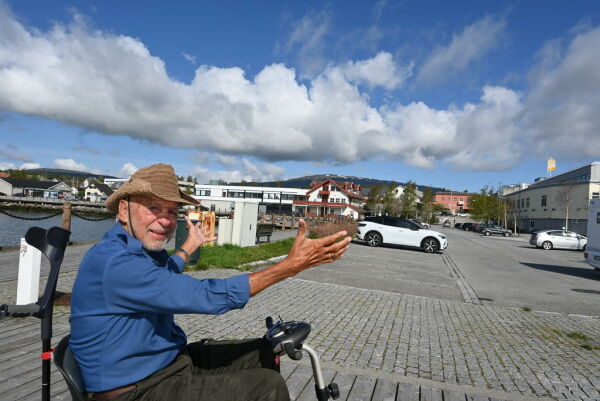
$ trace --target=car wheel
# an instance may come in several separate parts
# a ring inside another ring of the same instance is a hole
[[[440,249],[440,245],[438,241],[434,238],[427,238],[423,240],[422,244],[422,248],[424,252],[429,253],[434,253],[439,251]]]
[[[587,244],[583,246],[582,251],[584,251],[585,253],[587,245]]]
[[[508,232],[506,232],[502,235],[504,235],[504,237],[509,237],[511,234]]]
[[[491,234],[491,232],[487,231],[485,231],[484,234],[486,236],[490,236]]]
[[[369,246],[376,247],[380,246],[382,243],[382,235],[376,232],[370,232],[365,236],[365,240]]]
[[[549,241],[546,241],[542,243],[542,248],[546,250],[551,250],[553,248],[553,244]]]

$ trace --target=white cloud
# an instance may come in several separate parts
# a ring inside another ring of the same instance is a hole
[[[600,137],[600,76],[598,65],[600,58],[600,27],[579,33],[564,48],[557,48],[558,42],[554,41],[544,48],[544,56],[531,78],[531,90],[526,100],[525,125],[528,131],[528,145],[539,154],[562,155],[576,160],[600,157],[600,148],[598,144]]]
[[[387,102],[375,107],[361,85],[399,88],[410,72],[409,67],[399,67],[388,53],[380,52],[371,58],[325,67],[308,81],[299,81],[295,70],[278,63],[266,66],[254,77],[247,77],[241,68],[198,67],[192,82],[188,84],[169,78],[162,60],[153,56],[140,40],[89,29],[78,19],[69,26],[57,24],[48,32],[27,29],[13,18],[5,6],[0,9],[0,110],[49,118],[109,135],[126,135],[166,146],[198,150],[189,157],[201,166],[214,159],[226,168],[212,173],[203,166],[195,169],[200,177],[214,176],[229,181],[275,179],[284,171],[273,165],[253,165],[229,157],[246,156],[269,161],[287,160],[350,163],[377,157],[403,161],[413,166],[432,168],[442,161],[458,169],[496,170],[510,167],[519,161],[525,148],[528,153],[556,150],[560,153],[595,157],[599,155],[598,147],[590,146],[600,131],[598,107],[600,86],[595,60],[600,59],[600,31],[596,29],[578,33],[565,49],[545,58],[531,78],[531,92],[522,94],[499,86],[485,86],[478,102],[435,109],[421,102],[402,104]],[[493,41],[503,30],[504,22],[486,18],[464,29],[430,67],[430,77],[443,62],[455,60],[461,48],[466,59],[473,60],[490,49]],[[88,167],[67,158],[62,167]],[[471,37],[475,41],[470,47],[464,43]],[[477,31],[487,39],[475,38]]]
[[[126,162],[121,168],[120,171],[120,175],[123,177],[129,177],[133,175],[138,169],[135,165],[130,162]]]
[[[192,169],[192,175],[196,176],[200,183],[206,183],[212,179],[220,179],[228,182],[255,181],[253,182],[273,181],[281,179],[284,173],[284,169],[273,164],[265,164],[257,165],[245,158],[240,159],[227,157],[222,161],[227,163],[227,170],[211,170],[201,166],[197,166]]]
[[[194,65],[196,64],[196,57],[188,54],[184,52],[183,51],[182,55],[187,61]]]
[[[423,84],[428,85],[435,84],[443,79],[447,79],[459,72],[464,70],[473,62],[480,59],[496,47],[503,34],[506,23],[504,19],[495,19],[489,16],[487,16],[464,28],[460,34],[454,34],[451,42],[446,46],[435,49],[421,68],[417,77],[417,81]]]
[[[411,64],[402,69],[396,65],[391,54],[386,52],[379,52],[375,57],[366,60],[350,61],[342,68],[348,80],[354,82],[363,82],[372,87],[380,86],[390,90],[399,86],[412,74],[413,64]]]
[[[38,163],[23,163],[20,167],[19,165],[19,169],[23,170],[28,169],[36,169],[41,167],[42,166]]]
[[[0,170],[16,169],[16,165],[14,163],[8,162],[0,162]]]
[[[80,171],[88,172],[96,174],[102,174],[100,170],[96,169],[92,169],[85,165],[86,164],[76,162],[74,159],[65,159],[57,158],[53,160],[53,165],[55,168]]]

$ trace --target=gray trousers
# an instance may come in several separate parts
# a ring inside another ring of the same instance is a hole
[[[190,401],[194,400],[203,401],[251,401],[255,400],[274,401],[289,401],[289,394],[284,380],[278,371],[273,352],[267,341],[262,339],[223,341],[210,341],[188,344],[186,351],[181,354],[168,366],[136,384],[136,389],[122,394],[112,400],[117,401],[166,401],[175,400]]]

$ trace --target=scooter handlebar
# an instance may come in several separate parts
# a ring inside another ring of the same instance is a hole
[[[300,360],[302,357],[302,351],[295,348],[293,344],[291,342],[287,342],[283,344],[283,348],[287,355],[293,360]]]
[[[26,317],[38,315],[40,311],[40,306],[35,303],[31,304],[23,305],[14,305],[4,304],[0,305],[0,319],[4,317]]]

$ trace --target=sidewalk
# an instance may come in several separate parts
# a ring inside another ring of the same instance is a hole
[[[287,320],[303,320],[312,324],[312,332],[307,342],[320,354],[327,381],[333,376],[342,391],[341,400],[371,399],[375,401],[390,400],[516,400],[529,399],[600,400],[600,350],[582,348],[583,343],[599,347],[600,318],[533,312],[349,287],[339,284],[327,284],[293,277],[271,287],[254,297],[243,310],[233,311],[221,316],[195,315],[179,315],[176,319],[192,342],[207,337],[219,339],[264,335],[264,318],[269,315]],[[0,400],[39,399],[40,375],[39,347],[39,321],[34,319],[0,321]],[[307,356],[298,364],[284,358],[284,372],[294,400],[315,400]],[[60,307],[55,312],[53,345],[68,332],[68,308]],[[0,302],[12,302],[16,289],[16,281],[0,281]],[[69,293],[75,276],[75,271],[61,273],[57,290]],[[229,270],[211,270],[189,273],[196,277],[227,277],[240,272]],[[53,373],[55,399],[68,399],[65,386],[58,374]],[[590,338],[585,341],[567,337],[573,331]],[[77,263],[65,260],[67,266]]]

